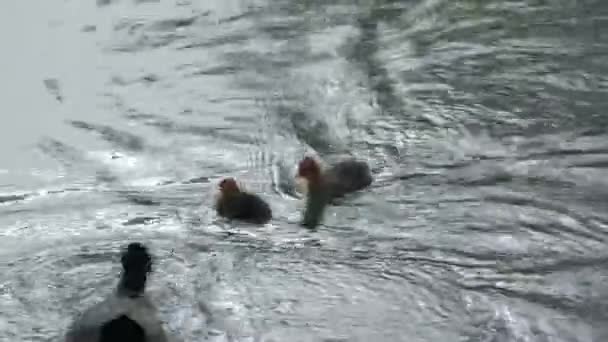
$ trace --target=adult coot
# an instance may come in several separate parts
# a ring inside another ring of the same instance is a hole
[[[131,243],[123,251],[121,256],[122,272],[117,288],[110,296],[103,301],[85,310],[69,327],[65,337],[65,342],[165,342],[169,341],[158,317],[156,308],[145,294],[146,279],[152,268],[152,259],[146,247],[140,243]]]

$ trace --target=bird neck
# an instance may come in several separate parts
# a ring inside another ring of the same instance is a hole
[[[147,277],[147,272],[143,271],[123,271],[121,278],[119,282],[117,291],[119,295],[123,295],[129,297],[137,297],[143,295],[145,289]]]
[[[307,178],[308,188],[309,192],[319,192],[325,190],[325,180],[321,174],[322,173],[314,173],[307,176]]]
[[[223,197],[233,197],[237,196],[241,194],[241,191],[239,190],[231,190],[229,191],[225,191],[222,193]]]
[[[303,218],[303,225],[312,229],[316,228],[321,222],[323,218],[325,209],[327,207],[329,200],[329,190],[324,186],[322,178],[319,182],[310,182],[306,201],[306,205]]]

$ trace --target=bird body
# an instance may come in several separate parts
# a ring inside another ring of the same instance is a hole
[[[138,243],[130,243],[122,255],[121,260],[123,270],[117,288],[107,298],[83,311],[71,324],[65,337],[65,342],[169,342],[155,306],[145,293],[145,288],[147,276],[151,271],[152,261],[146,247]]]
[[[369,167],[365,162],[353,159],[344,160],[335,164],[323,172],[318,162],[311,157],[306,157],[298,164],[298,173],[297,178],[305,180],[307,200],[306,198],[306,206],[302,221],[302,225],[309,228],[315,228],[321,221],[323,217],[325,209],[328,205],[335,203],[335,200],[355,191],[361,190],[371,185],[372,181],[371,171]]]
[[[272,211],[269,205],[263,199],[256,195],[248,192],[242,191],[237,185],[235,180],[231,178],[227,178],[220,182],[220,196],[217,201],[215,207],[218,215],[231,219],[235,219],[257,224],[264,224],[271,220],[272,216]]]

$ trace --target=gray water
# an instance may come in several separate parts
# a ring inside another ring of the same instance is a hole
[[[59,341],[74,314],[111,292],[119,274],[118,249],[133,240],[147,243],[157,257],[149,293],[157,301],[168,330],[185,341],[607,341],[608,299],[608,213],[608,2],[567,0],[273,1],[4,0],[0,6],[1,77],[0,180],[0,341]],[[330,163],[351,154],[370,162],[376,180],[371,188],[328,210],[323,227],[314,233],[297,226],[304,203],[291,182],[295,166],[304,153],[314,153]],[[219,220],[212,208],[219,178],[233,175],[248,189],[270,201],[275,219],[261,228]]]

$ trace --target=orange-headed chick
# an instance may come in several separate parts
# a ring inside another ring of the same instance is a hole
[[[225,178],[219,183],[220,195],[216,203],[216,210],[219,215],[230,219],[234,219],[257,224],[263,224],[268,222],[272,217],[272,212],[270,207],[263,199],[256,195],[241,190],[234,178]]]
[[[325,207],[335,199],[345,195],[368,187],[372,182],[371,170],[365,162],[352,159],[345,160],[337,163],[325,171],[322,171],[319,164],[314,158],[307,156],[298,164],[298,178],[306,180],[307,190],[307,202],[302,224],[310,228],[316,227],[321,221]]]

